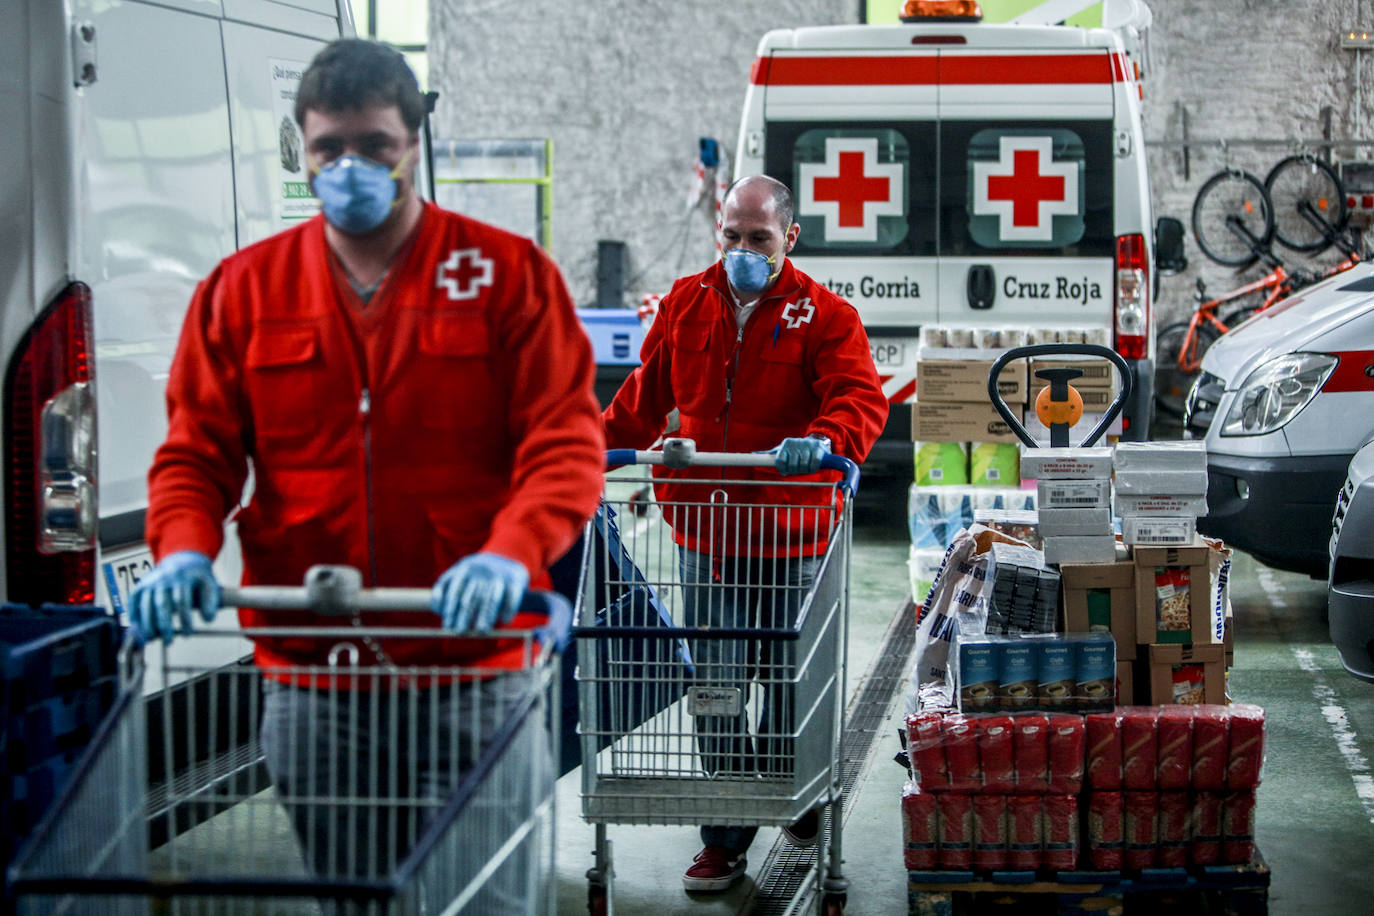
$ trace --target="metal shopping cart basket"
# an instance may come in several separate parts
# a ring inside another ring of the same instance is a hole
[[[829,811],[818,856],[794,903],[814,899],[836,912],[843,908],[845,887],[840,852],[842,797],[838,759],[843,712],[852,498],[858,486],[858,468],[847,459],[826,455],[820,476],[786,479],[772,471],[773,458],[759,454],[697,454],[691,440],[669,439],[661,452],[611,451],[608,467],[627,466],[608,477],[606,495],[586,542],[604,547],[585,551],[575,633],[578,654],[579,732],[583,751],[583,817],[596,825],[595,865],[588,873],[591,912],[611,911],[613,866],[606,824],[728,825],[787,825],[822,805]]]
[[[201,631],[160,650],[162,683],[184,682],[186,703],[160,703],[167,771],[193,772],[151,795],[147,783],[148,737],[142,652],[127,651],[119,697],[59,801],[8,870],[8,890],[17,914],[199,913],[322,914],[553,913],[553,748],[557,746],[557,654],[568,632],[571,611],[560,595],[528,595],[517,622],[531,628],[461,638],[486,642],[478,663],[429,666],[393,661],[388,653],[421,640],[443,641],[446,655],[472,645],[414,615],[395,617],[396,626],[372,626],[373,611],[428,611],[429,589],[361,589],[358,571],[345,567],[315,567],[303,587],[224,589],[224,604],[283,613],[281,626]],[[327,651],[328,664],[288,666],[249,664],[212,668],[195,662],[212,641],[244,637]],[[232,766],[205,750],[244,745],[253,750]],[[300,626],[304,610],[341,616]]]

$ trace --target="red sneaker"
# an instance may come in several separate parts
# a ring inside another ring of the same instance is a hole
[[[734,853],[724,847],[716,846],[706,846],[694,859],[694,864],[686,870],[683,876],[684,888],[689,891],[711,893],[721,892],[726,890],[745,873],[747,861],[744,855]]]

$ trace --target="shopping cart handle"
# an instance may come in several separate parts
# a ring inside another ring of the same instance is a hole
[[[544,625],[535,629],[536,638],[553,646],[554,652],[562,652],[571,640],[573,619],[571,606],[567,599],[558,593],[547,591],[526,591],[519,609],[519,613],[531,613],[543,616],[549,621]]]
[[[606,465],[608,469],[630,465],[659,465],[679,469],[693,466],[775,468],[775,457],[763,452],[697,452],[694,440],[682,438],[664,439],[662,450],[611,449],[607,451]],[[820,464],[821,469],[840,471],[844,476],[843,487],[851,498],[857,493],[860,476],[859,468],[855,463],[841,456],[829,454],[822,457]]]

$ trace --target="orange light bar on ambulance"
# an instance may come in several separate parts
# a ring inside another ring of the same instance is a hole
[[[960,21],[964,22],[981,21],[983,16],[979,3],[974,0],[906,0],[900,13],[900,20],[905,23],[915,23],[937,21]]]

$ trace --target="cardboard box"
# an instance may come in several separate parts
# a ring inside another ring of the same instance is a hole
[[[1117,691],[1116,702],[1118,706],[1136,705],[1134,674],[1135,661],[1131,660],[1120,660],[1120,646],[1118,646],[1117,682]]]
[[[912,404],[912,437],[914,441],[939,442],[1019,442],[1008,425],[985,398],[982,403],[932,403],[919,400]]]
[[[1157,494],[1134,496],[1117,492],[1114,499],[1115,513],[1123,518],[1146,516],[1186,516],[1201,517],[1207,514],[1206,496],[1173,496]]]
[[[1064,629],[1065,633],[1107,631],[1115,637],[1118,660],[1130,661],[1136,659],[1137,651],[1135,589],[1135,563],[1129,560],[1110,563],[1064,564],[1060,567],[1064,614]]]
[[[1059,565],[1066,563],[1113,563],[1116,558],[1116,541],[1114,535],[1109,531],[1102,534],[1086,536],[1042,536],[1042,547],[1046,564]]]
[[[1110,508],[1105,507],[1091,508],[1047,508],[1039,509],[1039,530],[1042,537],[1070,537],[1075,536],[1114,535]]]
[[[1188,705],[1225,703],[1225,654],[1223,645],[1150,644],[1148,648],[1148,660],[1150,679],[1150,705],[1184,704]]]
[[[1049,509],[1082,509],[1105,508],[1110,506],[1111,482],[1108,478],[1092,479],[1064,479],[1042,478],[1037,480],[1037,506],[1042,511]]]
[[[994,360],[946,359],[920,358],[917,362],[917,392],[920,400],[932,403],[988,403],[988,379]],[[998,392],[1009,406],[1027,403],[1027,371],[1026,360],[1010,361],[998,375]]]
[[[1113,465],[1113,449],[1104,445],[1090,448],[1031,448],[1021,444],[1020,470],[1022,478],[1045,479],[1095,479],[1110,478]]]
[[[1166,545],[1188,545],[1196,535],[1196,518],[1192,516],[1129,516],[1122,519],[1123,540],[1127,544],[1135,546]]]
[[[1034,374],[1041,369],[1074,368],[1081,370],[1083,375],[1069,382],[1072,386],[1081,390],[1085,388],[1111,388],[1116,386],[1117,370],[1113,364],[1104,359],[1086,358],[1039,358],[1030,360],[1030,387],[1035,395],[1048,383]]]
[[[1181,547],[1135,547],[1137,636],[1141,643],[1188,643],[1204,645],[1213,643],[1216,637],[1212,622],[1213,610],[1207,556],[1208,546],[1196,538],[1193,545]]]

